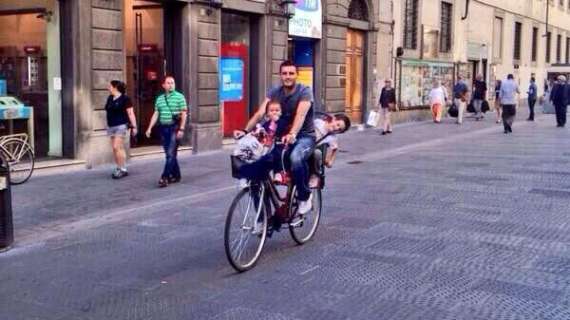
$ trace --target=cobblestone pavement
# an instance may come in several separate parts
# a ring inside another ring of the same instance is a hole
[[[338,319],[451,320],[570,319],[570,135],[567,129],[555,129],[553,116],[540,116],[535,123],[516,121],[513,135],[505,135],[489,115],[484,122],[466,121],[462,127],[447,121],[439,125],[427,122],[398,126],[392,135],[380,136],[377,130],[354,131],[344,136],[337,166],[328,172],[324,218],[314,241],[297,247],[285,231],[270,238],[257,268],[243,274],[236,274],[227,263],[223,249],[223,224],[227,208],[237,188],[229,176],[227,151],[195,156],[182,154],[183,183],[160,190],[154,187],[163,161],[159,157],[133,161],[128,179],[111,181],[109,168],[41,171],[26,184],[13,188],[17,243],[13,249],[0,255],[0,319],[70,320],[75,319]]]

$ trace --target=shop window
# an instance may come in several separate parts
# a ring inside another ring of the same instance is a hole
[[[404,27],[404,47],[407,49],[417,49],[418,10],[418,0],[406,0],[405,4]]]
[[[33,109],[33,120],[34,138],[32,142],[37,157],[56,156],[62,156],[61,71],[59,2],[54,0],[36,1],[34,5],[26,5],[27,1],[15,0],[1,0],[0,5],[0,80],[5,88],[5,92],[0,93],[15,97]],[[13,132],[9,132],[5,127],[0,129],[0,135],[27,132],[27,120],[19,119],[14,120]]]
[[[537,60],[537,56],[538,34],[539,30],[537,27],[533,27],[532,39],[531,60],[532,62],[536,62]]]
[[[441,31],[440,40],[440,52],[450,52],[452,44],[452,16],[453,18],[452,9],[452,4],[446,2],[442,2],[441,7],[441,23],[440,27]]]
[[[515,22],[514,38],[513,57],[514,60],[520,60],[521,58],[521,47],[522,27],[522,23],[518,22]]]
[[[362,0],[352,0],[349,5],[348,12],[348,17],[351,19],[366,21],[368,21],[368,10],[366,5],[364,1]]]

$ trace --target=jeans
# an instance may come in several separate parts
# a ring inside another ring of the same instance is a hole
[[[161,177],[164,179],[180,179],[181,175],[180,170],[177,159],[177,152],[179,143],[176,137],[176,133],[177,129],[176,125],[160,125],[160,131],[162,139],[162,144],[164,149],[166,160],[163,172]]]
[[[555,105],[557,124],[557,125],[561,127],[564,127],[566,123],[566,119],[567,107],[566,105]]]
[[[478,119],[482,118],[482,116],[481,112],[482,108],[483,100],[479,99],[474,99],[473,102],[473,106],[475,110],[476,115],[476,119]]]
[[[536,98],[528,98],[529,114],[529,120],[534,120],[534,107],[536,102]]]
[[[308,200],[311,193],[309,186],[309,166],[308,161],[315,147],[315,137],[311,136],[303,136],[298,138],[292,149],[290,156],[291,170],[293,181],[297,189],[297,197],[299,201],[304,201]]]
[[[282,160],[283,146],[279,145],[274,147],[271,152],[261,157],[254,162],[242,165],[239,171],[240,177],[256,181],[260,181],[268,178],[269,173],[273,170],[275,172],[281,171],[284,169],[282,163],[286,158]]]

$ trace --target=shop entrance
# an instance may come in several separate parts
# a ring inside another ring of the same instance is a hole
[[[222,39],[220,50],[219,75],[219,95],[221,107],[220,114],[223,137],[231,137],[234,130],[244,129],[250,115],[259,102],[260,91],[259,87],[261,74],[260,67],[262,60],[251,63],[250,57],[257,56],[260,51],[259,42],[261,24],[259,17],[255,15],[251,15],[230,11],[222,11],[221,35]]]
[[[315,46],[316,40],[314,40],[309,38],[293,37],[289,39],[288,48],[288,59],[294,62],[298,70],[298,75],[297,82],[301,83],[312,88],[314,94],[314,81],[315,59]]]
[[[157,96],[161,91],[161,81],[166,73],[166,65],[164,39],[164,10],[163,5],[146,1],[125,0],[125,32],[127,63],[127,75],[126,79],[128,94],[133,100],[139,133],[137,139],[133,142],[132,147],[155,145],[159,144],[159,135],[155,132],[149,140],[144,134],[154,111],[154,102]]]
[[[16,97],[27,106],[32,107],[33,111],[34,145],[36,157],[40,158],[49,156],[62,157],[62,116],[61,95],[60,12],[59,8],[60,2],[56,0],[36,0],[30,1],[12,0],[1,0],[0,5],[0,96],[5,95]],[[27,119],[14,119],[12,133],[27,132]],[[7,120],[0,120],[0,135],[9,134]]]
[[[345,103],[345,111],[346,113],[354,123],[362,123],[362,117],[363,73],[364,33],[365,32],[349,29],[347,30],[346,47],[346,53],[345,60],[346,66]]]

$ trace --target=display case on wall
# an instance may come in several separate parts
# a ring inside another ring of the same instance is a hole
[[[401,60],[401,69],[399,83],[400,108],[408,108],[427,107],[429,104],[429,93],[433,86],[433,80],[440,81],[442,85],[446,88],[448,94],[451,94],[454,80],[454,63],[422,61],[418,60]]]

